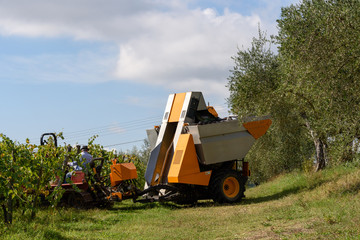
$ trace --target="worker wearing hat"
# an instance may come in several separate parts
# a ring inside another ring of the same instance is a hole
[[[83,167],[86,168],[87,164],[89,164],[93,158],[91,154],[88,153],[88,146],[84,145],[83,145],[81,149],[81,154],[80,158],[83,163]]]

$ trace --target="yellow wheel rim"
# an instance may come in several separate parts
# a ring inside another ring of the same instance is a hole
[[[225,179],[223,183],[223,191],[226,197],[231,198],[232,198],[236,197],[239,193],[240,189],[240,185],[238,181],[235,177],[229,177]]]

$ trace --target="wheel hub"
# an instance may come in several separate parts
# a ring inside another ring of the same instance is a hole
[[[223,183],[223,191],[226,197],[231,198],[233,198],[237,196],[240,190],[240,185],[236,178],[234,177],[229,177],[225,179]]]

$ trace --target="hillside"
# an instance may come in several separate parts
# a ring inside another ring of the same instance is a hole
[[[197,206],[180,206],[172,204],[135,204],[129,201],[116,204],[113,209],[107,210],[96,209],[88,210],[67,209],[53,210],[42,210],[34,221],[28,223],[21,213],[17,215],[13,226],[8,230],[1,224],[1,239],[360,239],[360,169],[356,166],[348,166],[328,169],[318,173],[302,173],[296,172],[280,176],[265,184],[249,189],[246,193],[247,198],[237,205],[217,205],[209,201],[200,202]]]

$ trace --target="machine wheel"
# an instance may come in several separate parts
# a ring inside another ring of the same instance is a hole
[[[71,192],[73,193],[70,193],[67,199],[67,204],[68,206],[80,209],[81,208],[85,208],[85,201],[81,194],[76,192]]]
[[[179,192],[181,194],[179,194],[174,202],[177,204],[182,205],[194,205],[196,204],[198,200],[197,191],[198,190],[194,189],[194,186],[188,185],[182,185]]]
[[[210,183],[210,187],[212,198],[215,202],[222,203],[234,203],[240,201],[244,195],[245,187],[245,181],[242,180],[240,173],[234,170],[224,170],[214,175],[214,176]]]
[[[177,203],[175,204],[184,205],[194,205],[196,204],[198,200],[195,195],[191,195],[191,192],[190,195],[188,194],[179,195],[181,196],[173,202]]]

